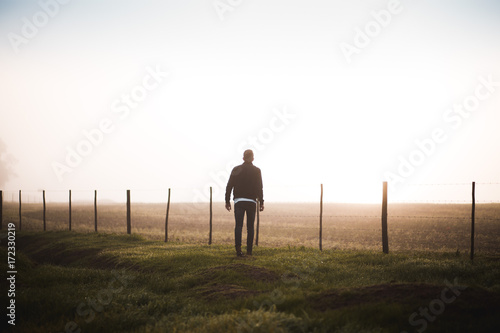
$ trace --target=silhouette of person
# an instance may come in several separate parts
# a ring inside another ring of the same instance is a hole
[[[241,249],[243,221],[246,212],[247,220],[247,255],[252,255],[252,250],[254,235],[254,223],[256,211],[257,198],[260,204],[260,211],[264,210],[263,190],[261,170],[253,165],[254,155],[252,150],[249,149],[244,151],[243,159],[244,163],[235,167],[232,171],[226,187],[225,198],[225,208],[229,211],[231,211],[230,195],[233,190],[235,225],[235,247],[237,256],[244,256]]]

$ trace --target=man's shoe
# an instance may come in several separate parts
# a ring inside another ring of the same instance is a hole
[[[242,257],[243,255],[241,248],[241,244],[240,246],[235,246],[236,251],[236,255],[239,257]]]

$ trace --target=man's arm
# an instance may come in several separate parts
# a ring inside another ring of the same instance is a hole
[[[263,211],[264,209],[263,189],[262,177],[260,169],[259,170],[259,174],[258,172],[259,178],[258,197],[260,205],[260,211]]]
[[[225,198],[225,208],[229,211],[231,210],[230,197],[232,190],[234,186],[234,180],[233,173],[232,171],[226,187]]]

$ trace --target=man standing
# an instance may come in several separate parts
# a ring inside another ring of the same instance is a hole
[[[252,250],[254,235],[254,223],[256,211],[257,198],[260,204],[260,211],[264,210],[263,190],[261,170],[253,165],[254,156],[252,150],[245,150],[243,158],[244,163],[235,167],[232,171],[226,187],[225,198],[225,206],[228,211],[231,211],[230,196],[234,188],[233,196],[234,202],[235,228],[235,245],[237,256],[243,256],[241,248],[243,223],[245,212],[247,216],[247,255],[252,255]]]

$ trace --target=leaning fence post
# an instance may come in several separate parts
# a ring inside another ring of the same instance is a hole
[[[212,187],[210,187],[210,213],[209,230],[209,240],[208,244],[211,245],[212,243]]]
[[[168,197],[166,213],[165,226],[165,240],[163,241],[167,242],[168,240],[168,224],[169,212],[170,202],[171,190],[169,187],[168,192]]]
[[[72,206],[71,208],[72,202],[72,193],[70,189],[69,192],[69,231],[71,231],[72,227]]]
[[[127,211],[127,234],[131,235],[131,205],[130,194],[130,190],[127,190],[127,205],[126,203]]]
[[[387,212],[387,182],[383,182],[383,190],[382,211],[382,237],[383,253],[388,254],[389,250],[388,243]]]
[[[94,193],[94,212],[95,232],[99,231],[98,230],[97,215],[97,190],[95,190]]]
[[[258,246],[259,236],[259,232],[260,218],[259,214],[260,208],[260,201],[257,199],[256,205],[257,219],[256,234],[255,245]]]
[[[320,203],[320,212],[319,231],[319,250],[322,251],[322,224],[323,206],[323,184],[321,184],[321,188]]]
[[[475,182],[472,182],[472,202],[471,221],[471,244],[470,259],[473,260],[474,254],[474,244],[475,224]]]
[[[43,231],[46,231],[46,203],[45,190],[43,190]]]

